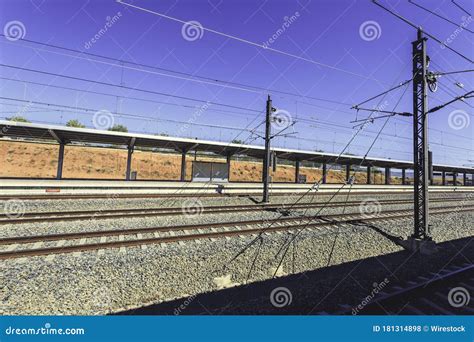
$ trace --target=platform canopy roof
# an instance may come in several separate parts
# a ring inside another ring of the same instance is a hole
[[[179,151],[185,151],[196,150],[216,153],[222,155],[245,155],[262,159],[264,155],[264,146],[251,145],[185,138],[134,133],[129,133],[110,131],[43,124],[17,122],[0,120],[0,138],[8,137],[13,139],[61,142],[67,144],[74,143],[128,146],[132,144],[136,147],[159,148],[173,149]],[[340,155],[331,153],[279,148],[271,148],[278,158],[289,160],[310,161],[328,163],[397,168],[414,168],[411,161],[366,157],[351,155]],[[434,171],[441,171],[467,173],[474,173],[474,167],[435,164],[433,167]]]

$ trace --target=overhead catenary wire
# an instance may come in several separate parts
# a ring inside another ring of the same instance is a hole
[[[468,69],[464,70],[455,71],[441,72],[434,72],[435,75],[441,75],[439,76],[446,75],[459,74],[463,73],[474,72],[474,69]]]
[[[83,89],[64,86],[61,86],[37,82],[20,79],[15,79],[7,77],[0,77],[0,79],[16,82],[49,87],[73,91],[113,97],[121,96],[121,95]],[[149,99],[126,96],[126,99],[131,100],[141,101],[159,104],[170,106],[180,107],[194,109],[198,109],[201,107],[192,106],[190,105],[158,101]],[[231,111],[222,109],[218,109],[206,108],[206,111],[212,111],[222,113],[228,113],[247,116],[250,114],[244,114],[243,112]]]
[[[292,236],[291,240],[283,245],[280,249],[277,255],[285,248],[285,250],[280,259],[277,269],[278,270],[285,258],[290,246],[296,239],[300,235],[302,231],[306,229],[314,219],[318,217],[321,212],[325,207],[325,206],[318,210],[316,214],[312,216],[310,220],[301,228],[298,228],[296,233]],[[368,155],[378,139],[380,135],[379,133],[374,139],[363,158],[359,166],[363,164]],[[394,111],[398,106],[407,91],[408,87],[407,86],[397,102],[393,108]],[[391,117],[387,117],[386,121],[384,123],[379,131],[380,134],[388,123]],[[351,182],[350,185],[349,193],[352,188],[353,182]],[[341,186],[335,194],[337,194],[342,188]],[[333,198],[331,197],[328,202]]]
[[[386,94],[403,86],[411,82],[412,81],[411,79],[400,83],[400,84],[389,89],[366,100],[355,105],[350,108],[357,109],[358,109],[358,107],[368,102]]]
[[[7,100],[28,103],[28,108],[35,109],[45,109],[37,112],[46,112],[51,111],[76,113],[80,112],[89,114],[90,115],[98,110],[91,108],[85,108],[74,106],[56,104],[48,102],[43,104],[45,107],[34,106],[30,105],[30,101],[25,99],[7,98]],[[167,122],[186,125],[190,122],[176,120],[155,118],[149,116],[127,113],[114,113],[119,117],[134,119],[142,121],[144,120],[154,122]],[[193,125],[197,126],[214,128],[228,130],[238,130],[242,129],[252,134],[257,133],[253,130],[249,130],[239,127],[235,127],[198,123],[194,122]],[[319,138],[319,139],[304,138],[302,137],[288,136],[288,138],[298,140],[320,143],[343,145],[343,143],[336,143]],[[471,151],[471,149],[432,142],[432,144],[461,150]],[[381,134],[385,136],[397,139],[409,140],[412,138],[385,133]],[[349,129],[351,128],[330,122],[322,124]],[[403,153],[401,151],[384,148],[384,151]],[[319,122],[319,121],[308,119],[299,119],[302,121]],[[14,104],[2,103],[5,105],[19,106],[18,104]],[[375,131],[365,130],[368,133],[375,134]],[[370,137],[369,135],[359,133],[360,136]],[[352,145],[357,147],[366,148],[363,145]],[[461,138],[471,140],[470,138],[457,135]],[[450,132],[439,131],[442,133],[451,134]],[[54,109],[51,107],[58,107],[62,109]],[[11,110],[9,113],[14,114]],[[332,131],[337,132],[333,128]],[[260,136],[264,133],[260,132]],[[325,129],[332,130],[326,127]]]
[[[443,108],[452,103],[457,101],[467,99],[465,98],[470,98],[474,97],[474,91],[469,91],[471,92],[468,92],[463,95],[456,97],[453,99],[443,104],[432,108],[427,111],[427,113],[432,113],[437,111]]]
[[[54,104],[46,102],[36,101],[21,99],[0,96],[0,99],[6,100],[15,101],[26,103],[31,103],[46,106],[50,106],[64,108],[77,112],[78,111],[93,113],[101,112],[96,108],[90,108],[75,106],[62,105],[58,104]],[[120,117],[127,117],[141,119],[141,120],[145,119],[156,121],[169,122],[183,124],[189,124],[189,122],[175,120],[169,119],[158,119],[131,113],[126,113],[120,112],[115,114]],[[209,124],[197,123],[194,122],[193,125],[225,129],[232,129],[237,130],[242,128],[234,127],[229,127]]]
[[[417,7],[449,23],[459,28],[462,26],[460,25],[459,25],[453,21],[440,15],[437,13],[427,8],[416,3],[412,0],[408,0],[408,2]],[[474,33],[474,31],[469,30],[467,27],[462,27],[463,29],[470,33]]]
[[[458,51],[448,45],[440,40],[436,37],[429,33],[424,30],[423,29],[423,33],[427,36],[431,38],[443,46],[447,49],[453,52],[470,63],[474,63],[474,61]],[[400,15],[382,5],[375,0],[372,0],[373,3],[404,22],[410,26],[418,30],[420,28],[419,27]]]
[[[461,6],[454,1],[456,0],[451,0],[452,3],[462,11],[468,15],[469,16],[471,16],[471,14]]]
[[[252,91],[255,93],[262,93],[281,94],[300,98],[304,98],[319,101],[344,105],[350,105],[349,103],[345,103],[337,100],[300,94],[269,88],[252,85],[239,82],[222,80],[217,78],[197,75],[190,73],[144,64],[122,59],[118,59],[111,57],[73,49],[51,44],[31,40],[22,38],[19,42],[23,41],[36,44],[81,54],[92,56],[97,58],[101,58],[118,62],[118,64],[104,63],[100,60],[83,58],[67,54],[60,54],[57,52],[49,50],[39,50],[42,52],[52,53],[75,58],[83,59],[92,62],[96,62],[109,65],[116,66],[119,68],[129,68],[123,65],[128,64],[138,66],[149,69],[165,71],[174,74],[187,76],[189,77],[181,77],[181,79],[188,81],[213,85],[237,90],[250,91],[253,89],[259,91]],[[178,78],[170,74],[160,73],[156,72],[155,75],[167,77]],[[145,69],[130,68],[131,70],[147,72],[149,71]],[[24,47],[34,48],[26,45]],[[0,33],[0,36],[6,36]]]
[[[262,227],[262,228],[256,238],[255,238],[248,243],[236,254],[230,259],[230,263],[234,261],[249,249],[262,235],[265,231],[273,226],[274,222],[272,222],[266,227]],[[361,125],[356,131],[348,141],[344,147],[331,163],[335,164],[352,143],[358,135],[365,127],[365,125]],[[296,199],[297,200],[284,209],[290,210],[302,200],[306,196],[312,191],[316,188],[316,192],[317,191],[322,181],[322,177],[321,179],[313,184],[313,186]],[[320,209],[316,215],[318,215],[331,201],[345,186],[347,184],[343,184],[342,186],[338,188],[336,192],[328,199]],[[277,266],[274,277],[279,268]],[[277,252],[277,256],[280,253],[281,249]],[[280,214],[280,219],[284,214]],[[384,98],[386,93],[383,98],[379,101],[381,102]],[[295,235],[292,241],[297,237]],[[331,167],[327,170],[330,171]],[[400,77],[401,73],[400,74],[397,78]]]
[[[300,60],[337,71],[339,71],[350,75],[359,77],[364,79],[373,80],[378,81],[371,77],[333,66],[308,58],[303,57],[290,53],[257,43],[235,36],[231,35],[212,29],[208,28],[196,23],[190,22],[183,20],[155,11],[142,7],[125,2],[122,0],[115,0],[120,4],[143,11],[152,14],[156,15],[163,18],[193,27],[198,30],[202,30],[206,31],[234,40],[256,47]]]
[[[256,113],[260,112],[259,110],[221,103],[188,97],[150,90],[146,89],[129,87],[128,86],[98,81],[83,78],[72,76],[53,73],[45,71],[32,69],[16,66],[4,64],[0,64],[0,66],[10,68],[16,69],[29,72],[38,73],[47,75],[75,80],[77,81],[88,82],[96,84],[115,87],[125,89],[158,95],[185,100],[202,103],[206,103],[212,105],[220,106],[248,111],[256,112]]]

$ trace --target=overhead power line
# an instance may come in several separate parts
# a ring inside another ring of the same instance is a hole
[[[122,95],[82,89],[63,86],[54,85],[38,82],[30,81],[21,79],[16,79],[5,77],[0,77],[0,79],[16,82],[42,86],[73,91],[93,94],[107,96],[115,98]],[[127,95],[126,98],[127,100],[131,100],[147,102],[165,105],[170,106],[186,108],[193,109],[198,109],[200,107],[183,104],[173,103],[154,100],[141,98],[133,97]],[[235,114],[239,115],[248,116],[248,115],[241,112],[232,111],[228,110],[207,108],[206,111],[210,111],[214,112]]]
[[[463,54],[452,48],[434,36],[424,30],[423,29],[423,33],[427,36],[431,38],[443,46],[456,54],[470,63],[474,63],[474,61],[467,57]],[[372,0],[373,3],[404,22],[410,26],[418,30],[420,28],[419,27],[400,15],[382,5],[375,0]]]
[[[80,81],[121,88],[135,91],[148,93],[158,95],[186,100],[213,105],[221,106],[231,108],[238,109],[260,113],[261,111],[254,109],[246,108],[238,106],[199,99],[176,95],[160,92],[139,88],[135,88],[116,84],[98,81],[71,76],[58,74],[44,71],[15,66],[4,64],[0,64],[0,66],[10,68],[16,69],[29,72],[44,74],[46,75],[64,78]]]
[[[154,11],[122,1],[123,0],[115,0],[120,4],[143,11],[152,14],[159,16],[163,18],[184,24],[193,27],[197,30],[202,30],[206,31],[250,45],[256,47],[300,60],[314,64],[320,66],[342,72],[350,75],[359,77],[365,79],[379,81],[375,79],[362,74],[357,73],[347,70],[333,66],[311,59],[303,57],[297,55],[273,48],[238,37],[214,30],[192,22],[188,22],[159,12]]]
[[[95,59],[86,58],[67,54],[62,54],[55,51],[47,50],[41,50],[41,52],[46,52],[78,59],[81,59],[126,69],[154,74],[160,76],[186,80],[188,81],[215,86],[223,87],[231,89],[257,93],[269,93],[280,94],[319,101],[344,105],[351,105],[336,100],[299,94],[291,92],[257,86],[238,82],[230,81],[204,76],[197,75],[190,73],[150,65],[111,57],[82,51],[46,43],[25,39],[21,39],[21,41],[76,53],[109,60],[115,61],[119,64],[105,62]],[[167,72],[171,74],[156,72],[151,72],[148,70],[128,67],[123,64],[132,65],[154,70],[158,70]],[[172,74],[187,76],[189,77],[178,77]],[[24,47],[35,49],[34,47],[27,46],[25,45]],[[0,36],[6,37],[5,35],[0,33]]]
[[[454,99],[443,104],[435,107],[427,111],[427,113],[432,113],[437,111],[441,109],[454,102],[461,100],[461,101],[465,99],[474,97],[474,91],[470,91],[465,94],[454,98]]]
[[[132,70],[144,72],[150,72],[147,70],[127,67],[123,64],[133,65],[154,70],[158,70],[189,77],[177,77],[170,74],[154,72],[153,74],[160,76],[182,79],[189,81],[227,88],[237,90],[248,91],[252,91],[256,93],[267,93],[280,94],[297,97],[349,106],[350,104],[335,100],[330,99],[299,94],[286,91],[252,85],[239,82],[228,81],[211,77],[197,75],[181,71],[139,63],[97,54],[73,49],[51,44],[36,41],[27,39],[21,39],[21,41],[67,51],[117,62],[119,64],[107,63],[94,59],[84,58],[67,54],[61,54],[55,51],[47,50],[41,50],[41,52],[45,52],[57,54],[74,58],[83,59],[88,61],[95,62]],[[0,33],[0,36],[6,37],[5,35]],[[28,48],[35,48],[24,45]]]
[[[471,16],[471,14],[458,4],[454,1],[456,0],[451,0],[452,3],[462,11],[468,15]]]
[[[100,111],[100,109],[75,106],[63,105],[46,102],[27,100],[0,96],[0,99],[25,103],[32,104],[40,105],[48,107],[53,106],[51,107],[63,108],[69,111],[80,112],[84,112],[95,113]],[[135,118],[143,120],[167,122],[190,125],[190,123],[185,121],[181,121],[168,119],[163,119],[153,118],[146,116],[130,113],[119,112],[114,114],[118,116],[125,117]],[[205,124],[193,122],[192,125],[226,129],[239,130],[243,128],[237,127],[221,126],[217,125]]]
[[[445,75],[458,74],[463,73],[474,72],[474,69],[469,69],[465,70],[456,71],[442,72],[435,72],[436,75],[441,75],[439,76]]]
[[[411,82],[413,80],[411,79],[409,80],[407,80],[394,87],[390,88],[390,89],[372,97],[358,104],[353,106],[352,109],[359,109],[359,105],[360,106],[370,101],[386,94],[403,86]],[[374,109],[372,109],[376,111],[378,110]]]
[[[408,2],[419,8],[420,8],[429,13],[459,28],[461,27],[461,26],[453,21],[442,16],[429,9],[422,6],[416,3],[412,0],[408,0]],[[463,30],[465,30],[470,33],[474,33],[474,32],[470,30],[466,27],[463,27]]]

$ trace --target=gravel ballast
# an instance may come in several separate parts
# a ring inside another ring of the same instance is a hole
[[[277,270],[279,259],[274,257],[278,250],[292,236],[287,233],[274,233],[266,235],[238,258],[230,262],[233,257],[255,237],[250,236],[189,241],[182,243],[113,249],[39,257],[3,260],[0,267],[0,313],[6,314],[103,314],[186,297],[235,285],[253,282],[271,278],[275,272],[280,276],[292,273],[298,273],[369,257],[400,251],[400,247],[369,227],[336,227],[306,230],[300,234],[290,248],[281,268]],[[279,213],[269,212],[240,214],[211,214],[192,217],[178,216],[89,221],[85,222],[62,222],[33,224],[5,225],[0,227],[2,237],[76,231],[118,229],[186,224],[240,220],[278,217]],[[474,215],[471,211],[442,215],[433,215],[431,219],[433,236],[437,243],[472,236],[474,229]],[[412,224],[410,219],[381,222],[375,225],[392,235],[405,237],[411,234]],[[141,200],[124,200],[123,207],[140,207],[146,201]],[[226,204],[250,204],[248,199],[226,198]],[[42,208],[46,211],[59,210],[64,203],[44,204]],[[73,210],[82,210],[86,207],[93,207],[94,203],[81,200]],[[407,205],[382,206],[382,210],[409,209]],[[340,213],[343,208],[328,208],[324,214]],[[214,200],[203,199],[204,205],[223,205],[222,201],[211,204]],[[344,212],[359,213],[359,207],[347,207]],[[444,207],[455,203],[436,202],[432,207]],[[358,197],[352,195],[350,200],[367,199],[367,195]],[[394,195],[380,196],[376,199],[394,199]],[[40,207],[27,207],[36,212]],[[252,266],[257,250],[259,255]],[[287,204],[295,200],[286,198]],[[306,214],[316,214],[315,209]],[[345,200],[344,195],[336,200]]]

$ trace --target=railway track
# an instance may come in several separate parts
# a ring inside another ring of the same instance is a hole
[[[108,230],[85,232],[12,237],[0,239],[0,246],[8,246],[9,248],[0,251],[0,259],[10,259],[23,257],[47,255],[126,247],[197,240],[250,235],[256,235],[263,231],[267,233],[288,231],[293,232],[302,229],[315,229],[323,235],[333,233],[329,230],[325,232],[320,229],[342,224],[350,225],[363,222],[372,222],[411,218],[412,210],[393,210],[386,211],[374,217],[365,217],[359,214],[339,214],[316,217],[293,217],[265,220],[253,220],[215,223],[207,224],[141,228]],[[430,214],[436,215],[451,213],[453,208],[459,211],[474,211],[474,206],[468,206],[462,207],[455,206],[433,209]],[[38,244],[56,242],[56,246],[38,247]],[[80,240],[79,244],[64,245],[64,243],[71,240]],[[86,238],[100,238],[100,242],[87,242]],[[119,240],[107,241],[107,238],[119,236]],[[152,234],[151,237],[143,238],[142,234]],[[125,235],[134,239],[124,240]]]
[[[474,266],[471,262],[462,265],[452,266],[443,270],[438,273],[431,273],[407,282],[400,282],[384,288],[382,292],[365,306],[359,314],[382,315],[461,315],[474,315],[474,299],[469,298],[474,295]],[[348,305],[344,305],[345,310],[338,312],[340,314],[349,314],[352,309]]]
[[[96,210],[69,211],[47,212],[28,212],[24,213],[19,217],[10,217],[6,214],[0,214],[0,225],[11,224],[63,221],[87,220],[90,219],[110,219],[136,217],[167,216],[181,215],[186,214],[186,210],[181,207],[172,207],[162,208],[158,207],[156,208],[144,208]],[[278,211],[283,212],[291,208],[291,210],[312,209],[327,207],[334,208],[346,206],[351,207],[362,205],[363,201],[353,200],[355,201],[342,201],[332,202],[328,204],[322,203],[318,203],[278,204],[261,204],[239,205],[208,206],[198,208],[200,214],[220,214],[242,212],[248,212],[265,210],[270,211]],[[377,202],[381,205],[411,204],[412,200],[399,199],[397,200],[380,200]],[[463,200],[457,197],[455,198],[435,198],[429,202],[453,202]]]

